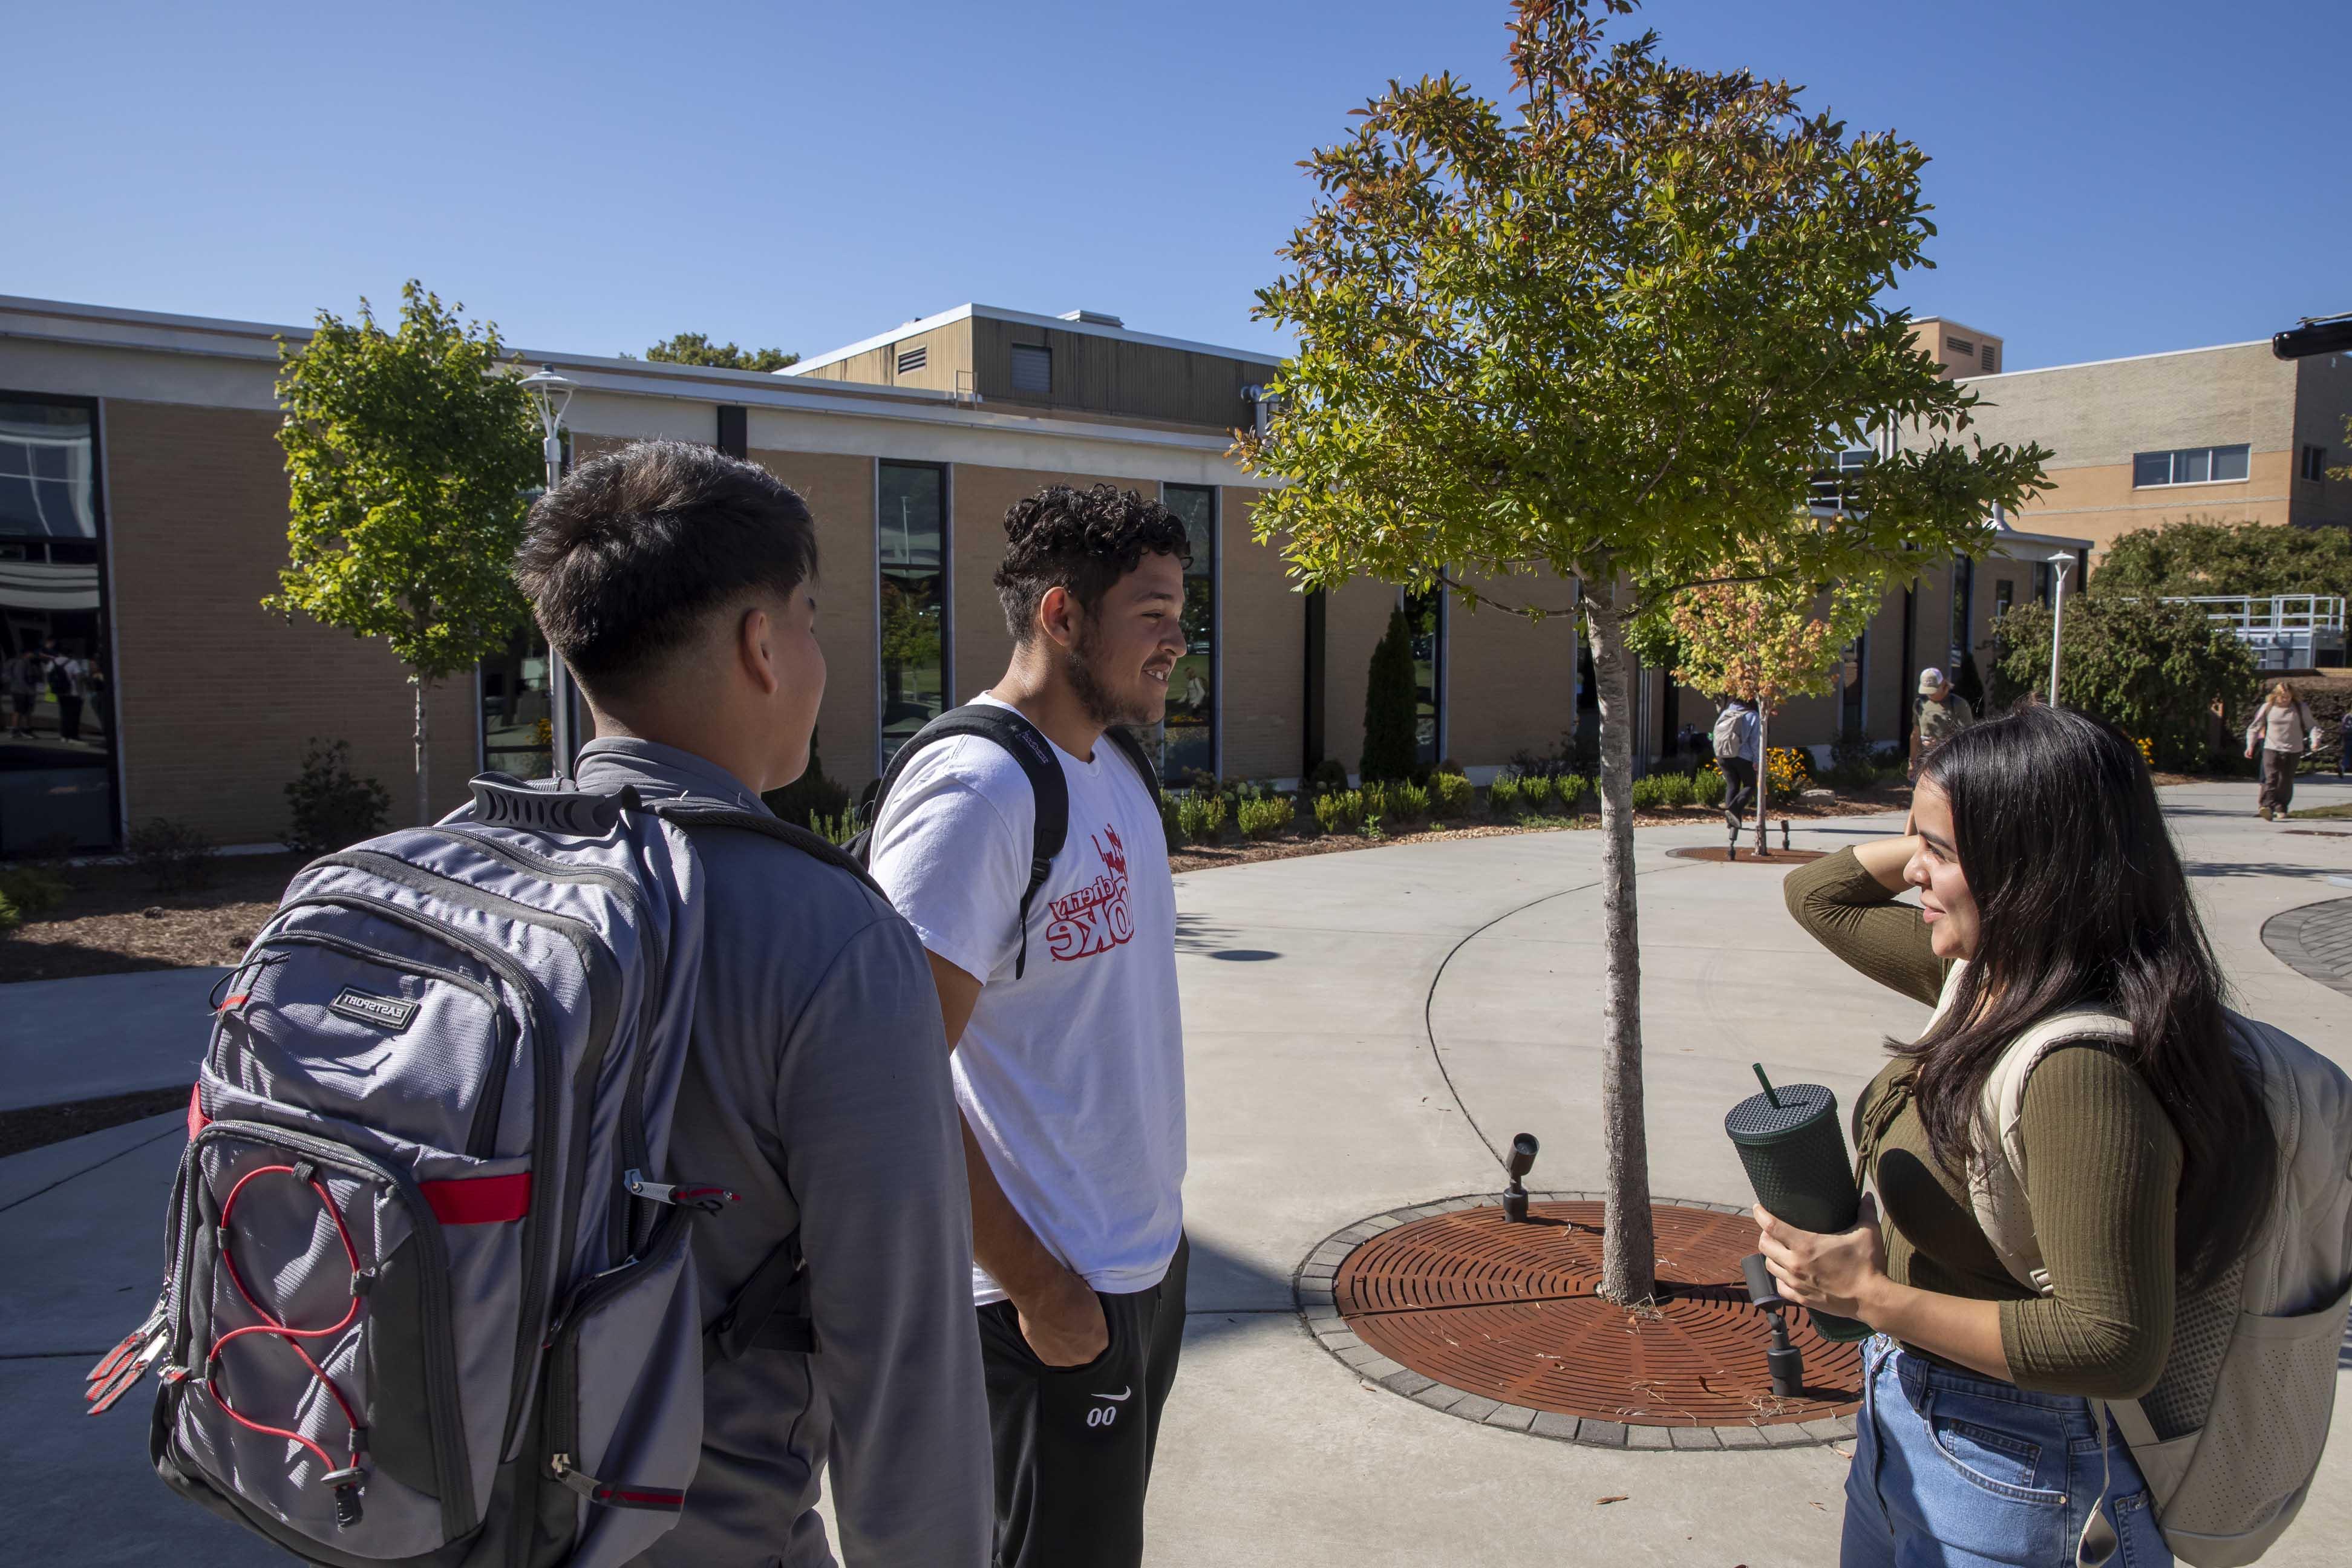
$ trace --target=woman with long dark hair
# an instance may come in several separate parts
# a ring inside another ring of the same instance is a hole
[[[2172,1562],[2130,1452],[2092,1403],[2137,1398],[2162,1436],[2199,1425],[2198,1378],[2164,1379],[2167,1363],[2220,1347],[2235,1313],[2238,1263],[2272,1203],[2275,1144],[2257,1083],[2231,1039],[2219,974],[2147,770],[2132,743],[2106,724],[2068,709],[2032,706],[1953,734],[1925,759],[1908,835],[1844,851],[1790,874],[1790,910],[1829,950],[1867,975],[1938,1009],[1925,1034],[1895,1053],[1855,1108],[1855,1143],[1877,1196],[1856,1230],[1832,1237],[1798,1231],[1758,1211],[1767,1261],[1792,1300],[1869,1323],[1864,1414],[1847,1489],[1843,1568],[1917,1563],[2069,1563],[2112,1528],[2135,1568]],[[2062,1039],[2026,1079],[2018,1124],[2025,1193],[2043,1268],[2040,1291],[2014,1279],[1978,1219],[1970,1177],[1983,1175],[1985,1087],[2010,1045],[2036,1025],[2063,1013],[2105,1013],[2129,1025]]]

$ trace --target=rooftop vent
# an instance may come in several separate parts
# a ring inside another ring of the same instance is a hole
[[[1057,319],[1071,321],[1118,329],[1124,329],[1124,321],[1120,317],[1108,313],[1080,309],[1061,313]]]

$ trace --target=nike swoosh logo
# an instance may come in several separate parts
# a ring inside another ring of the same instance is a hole
[[[1117,1394],[1097,1393],[1090,1397],[1115,1403],[1123,1402],[1131,1396],[1131,1385]]]

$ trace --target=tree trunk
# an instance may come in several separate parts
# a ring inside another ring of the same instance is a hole
[[[1602,1101],[1607,1163],[1601,1296],[1623,1306],[1654,1299],[1655,1252],[1647,1160],[1640,1006],[1640,978],[1632,803],[1633,700],[1622,610],[1613,587],[1605,602],[1588,588],[1587,618],[1595,667],[1601,728],[1600,800],[1601,805],[1603,925],[1606,974]]]
[[[1759,858],[1769,856],[1769,846],[1767,841],[1769,789],[1769,705],[1759,698],[1758,704],[1758,740],[1756,827],[1755,848]]]
[[[430,808],[427,715],[428,685],[421,676],[411,676],[415,694],[414,735],[414,762],[417,825],[428,826],[435,820]]]

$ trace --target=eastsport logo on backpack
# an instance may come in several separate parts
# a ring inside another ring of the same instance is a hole
[[[394,1034],[404,1032],[418,1012],[419,1003],[381,996],[347,986],[329,1005],[330,1011],[361,1023],[382,1027]]]

